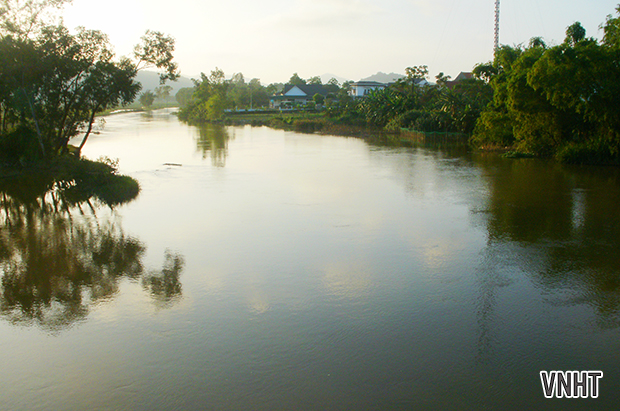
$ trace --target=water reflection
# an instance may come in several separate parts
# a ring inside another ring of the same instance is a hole
[[[213,124],[208,124],[197,127],[198,132],[198,136],[196,140],[197,149],[201,151],[204,159],[210,156],[213,166],[218,167],[225,167],[228,148],[228,142],[231,138],[227,128],[226,127]]]
[[[596,310],[599,315],[600,325],[604,327],[620,327],[620,266],[617,259],[620,254],[620,216],[616,210],[620,201],[620,174],[617,169],[601,168],[574,168],[533,160],[503,161],[499,159],[488,158],[481,161],[489,186],[489,196],[487,206],[487,227],[489,243],[486,252],[488,259],[504,259],[502,266],[513,266],[528,274],[536,284],[551,290],[560,290],[562,296],[550,297],[549,303],[560,305],[588,304]]]
[[[164,267],[160,270],[146,270],[142,261],[146,248],[138,239],[126,235],[114,217],[113,205],[95,197],[86,195],[75,182],[55,181],[43,175],[30,175],[0,181],[0,315],[12,323],[38,326],[49,331],[61,330],[86,317],[94,304],[111,299],[117,294],[122,280],[140,281],[143,287],[152,297],[155,304],[166,307],[180,298],[182,291],[179,277],[183,267],[182,256],[166,253]]]

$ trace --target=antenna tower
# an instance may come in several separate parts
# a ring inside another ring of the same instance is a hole
[[[500,4],[500,0],[496,0],[495,3],[495,20],[494,41],[494,53],[496,52],[499,47],[499,20]]]

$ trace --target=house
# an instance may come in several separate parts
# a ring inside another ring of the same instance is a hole
[[[314,95],[318,94],[326,97],[329,91],[328,88],[322,85],[314,84],[296,85],[286,84],[282,92],[271,97],[270,104],[271,108],[291,108],[297,106],[304,106],[309,102],[313,101]]]
[[[473,78],[473,73],[469,72],[460,72],[458,76],[453,80],[449,81],[446,82],[446,87],[450,88],[454,87],[458,82],[465,80],[469,80]]]
[[[374,81],[359,81],[351,84],[351,88],[349,92],[349,95],[354,98],[362,98],[368,95],[370,91],[378,89],[384,89],[388,86],[387,84]]]

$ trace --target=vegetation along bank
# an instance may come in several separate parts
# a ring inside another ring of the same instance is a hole
[[[550,47],[540,38],[532,38],[528,45],[502,46],[496,50],[493,61],[476,66],[470,78],[455,82],[441,72],[435,77],[436,84],[425,83],[428,73],[426,65],[406,68],[406,76],[384,88],[377,88],[362,98],[351,95],[351,81],[340,84],[334,79],[327,84],[332,90],[325,96],[320,96],[294,113],[247,113],[240,115],[232,109],[269,106],[269,97],[282,89],[283,84],[272,84],[264,88],[256,78],[247,84],[240,72],[227,81],[222,70],[217,69],[195,81],[195,88],[181,90],[176,96],[181,108],[178,116],[189,123],[216,122],[287,127],[301,131],[320,131],[347,134],[347,130],[382,130],[394,133],[403,130],[465,134],[474,148],[508,151],[513,157],[526,156],[549,157],[568,163],[620,164],[620,82],[620,27],[620,5],[615,16],[609,15],[601,26],[604,34],[600,41],[586,36],[585,30],[578,21],[567,28],[564,43]],[[315,77],[307,81],[294,74],[288,84],[321,84],[320,78]]]

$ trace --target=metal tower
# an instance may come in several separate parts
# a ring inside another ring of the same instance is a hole
[[[494,42],[494,52],[496,52],[499,47],[499,20],[500,4],[500,0],[496,0],[495,3],[495,21]]]

